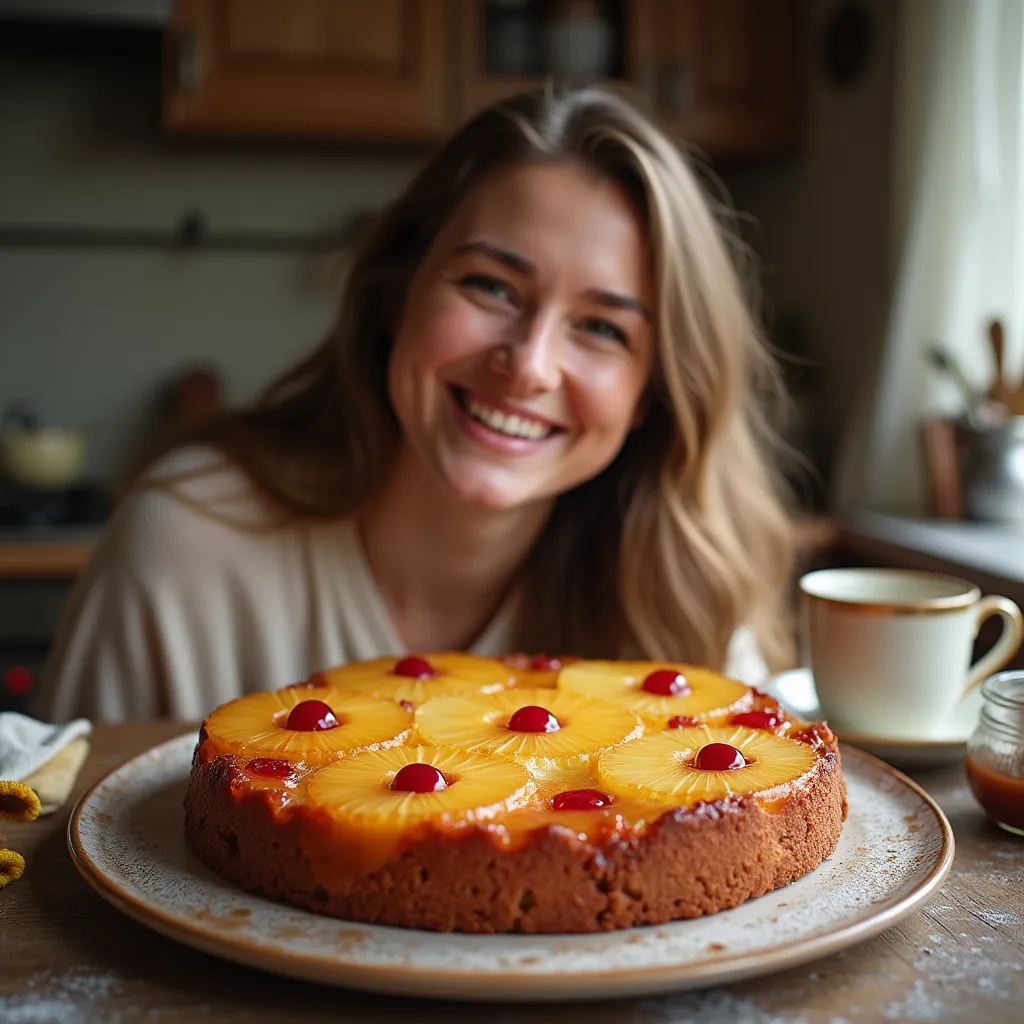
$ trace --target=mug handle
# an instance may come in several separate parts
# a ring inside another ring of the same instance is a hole
[[[1003,627],[999,638],[992,648],[985,654],[970,668],[964,694],[969,693],[990,675],[1005,666],[1019,649],[1024,638],[1024,616],[1018,606],[1008,598],[990,595],[982,598],[978,603],[975,610],[976,621],[974,635],[976,637],[984,620],[995,614],[1003,619]]]

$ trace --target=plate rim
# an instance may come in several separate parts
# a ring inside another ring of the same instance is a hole
[[[935,862],[915,886],[893,905],[821,935],[792,940],[765,950],[735,954],[695,965],[691,962],[588,972],[562,971],[548,973],[461,971],[439,973],[436,968],[351,963],[342,954],[332,957],[270,949],[253,940],[218,931],[199,921],[183,920],[127,892],[106,874],[85,848],[79,829],[81,818],[98,790],[118,773],[193,734],[187,732],[143,750],[103,774],[80,796],[69,818],[66,834],[70,856],[81,877],[104,899],[127,916],[169,938],[218,957],[277,974],[365,991],[416,997],[436,997],[461,1000],[577,1001],[647,995],[661,992],[690,990],[764,975],[766,968],[783,970],[824,957],[878,935],[916,910],[941,886],[952,868],[955,846],[953,828],[933,797],[918,783],[884,761],[858,748],[844,748],[842,756],[865,762],[917,796],[935,820],[943,841]],[[337,923],[354,927],[384,927],[338,918]],[[592,935],[608,937],[616,932],[596,932]],[[402,929],[429,936],[429,931]],[[260,898],[239,888],[237,892]],[[533,939],[556,936],[532,935]]]

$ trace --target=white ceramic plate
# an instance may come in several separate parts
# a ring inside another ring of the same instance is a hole
[[[981,701],[980,690],[976,689],[972,694],[962,700],[956,717],[935,738],[921,739],[875,736],[833,728],[841,742],[856,746],[899,768],[917,769],[949,765],[964,760],[967,742],[977,721]],[[822,718],[811,669],[800,668],[774,676],[766,690],[803,719],[816,720]]]
[[[216,955],[281,974],[379,992],[452,998],[518,1000],[607,998],[695,988],[776,971],[826,955],[882,932],[921,905],[939,886],[953,863],[953,836],[946,818],[924,791],[886,765],[853,751],[843,757],[851,810],[836,853],[812,873],[786,887],[721,914],[667,925],[580,936],[473,935],[445,934],[356,924],[319,916],[240,891],[218,877],[192,855],[184,840],[182,803],[196,737],[190,733],[154,748],[113,771],[81,799],[69,822],[68,841],[77,868],[100,895],[129,916],[174,939]]]

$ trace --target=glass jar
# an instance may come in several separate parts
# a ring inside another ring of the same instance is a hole
[[[996,673],[982,684],[982,706],[978,723],[967,744],[966,771],[969,784],[974,796],[991,818],[1005,830],[1024,837],[1024,671],[1015,670]]]

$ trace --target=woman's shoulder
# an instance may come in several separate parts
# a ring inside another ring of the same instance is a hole
[[[169,451],[147,468],[140,476],[133,490],[143,494],[158,492],[171,496],[215,505],[225,502],[256,504],[259,496],[256,487],[251,478],[236,461],[219,449],[205,445],[189,445]]]
[[[266,542],[273,526],[281,521],[280,513],[258,489],[247,473],[224,453],[210,447],[192,446],[171,451],[145,470],[119,504],[108,528],[111,541],[118,540],[117,547],[150,560],[174,560],[183,556],[195,567],[197,556],[210,557],[218,563]]]

